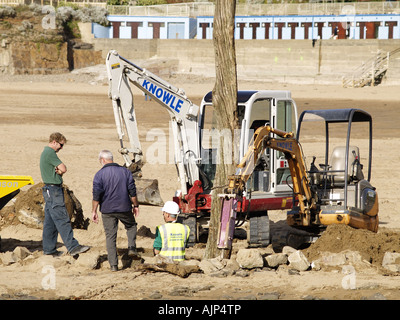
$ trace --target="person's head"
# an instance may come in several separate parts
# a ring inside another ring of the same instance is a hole
[[[166,222],[175,221],[180,212],[179,207],[177,203],[173,201],[167,201],[164,205],[162,209],[164,220]]]
[[[113,157],[112,153],[108,150],[101,150],[99,154],[99,161],[102,166],[108,163],[112,163],[113,161]]]
[[[66,144],[67,140],[64,135],[58,132],[55,132],[51,134],[49,138],[49,146],[57,152],[62,149],[65,144]]]

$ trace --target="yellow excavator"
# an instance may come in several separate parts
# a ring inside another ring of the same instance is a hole
[[[372,144],[372,117],[366,112],[359,109],[328,109],[326,110],[311,110],[305,111],[300,115],[297,136],[291,132],[286,132],[266,126],[261,127],[256,130],[250,143],[247,152],[237,167],[237,173],[229,177],[229,184],[224,194],[220,195],[222,203],[221,226],[218,241],[219,248],[229,249],[233,236],[232,216],[236,216],[236,208],[240,206],[242,195],[246,190],[247,182],[256,165],[261,154],[270,148],[277,150],[283,153],[290,169],[294,197],[293,208],[287,212],[287,224],[295,229],[305,231],[309,233],[291,232],[286,232],[284,238],[272,235],[271,241],[275,251],[287,244],[291,245],[289,239],[297,238],[297,247],[307,239],[315,238],[328,224],[345,224],[355,228],[367,229],[373,232],[377,232],[379,223],[378,214],[378,195],[375,188],[370,184],[371,174]],[[300,131],[304,122],[309,121],[315,122],[322,120],[322,127],[325,134],[325,161],[317,168],[314,155],[309,171],[307,170],[301,145],[299,141]],[[367,123],[369,134],[369,140],[368,171],[367,178],[364,178],[363,167],[360,161],[359,147],[350,143],[351,126],[355,123]],[[338,124],[345,124],[347,131],[344,145],[336,145],[330,154],[330,138],[332,134],[331,128]]]
[[[12,199],[19,193],[21,188],[27,185],[33,185],[34,182],[31,176],[4,175],[0,175],[0,210]],[[0,238],[0,251],[1,249],[1,236]]]

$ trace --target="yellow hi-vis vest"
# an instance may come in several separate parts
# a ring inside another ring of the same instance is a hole
[[[175,261],[181,261],[185,259],[185,252],[186,244],[188,240],[190,230],[188,226],[180,223],[167,223],[157,227],[161,236],[162,244],[162,248],[159,254],[165,257],[170,258]]]

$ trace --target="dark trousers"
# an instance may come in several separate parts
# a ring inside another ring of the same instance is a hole
[[[128,248],[132,247],[136,247],[136,243],[137,225],[135,218],[132,212],[128,212],[124,213],[108,213],[102,214],[102,219],[106,237],[106,245],[108,257],[108,261],[111,266],[117,266],[118,264],[117,252],[116,243],[118,227],[118,222],[121,221],[125,227],[127,233],[128,243]]]

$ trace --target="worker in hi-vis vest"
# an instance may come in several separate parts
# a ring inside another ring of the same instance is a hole
[[[177,222],[177,218],[179,214],[179,207],[177,203],[173,201],[167,201],[162,208],[163,218],[166,223],[156,227],[156,236],[153,245],[153,251],[156,256],[158,254],[168,259],[172,259],[174,261],[181,261],[185,259],[185,251],[188,241],[190,230],[188,226]]]

